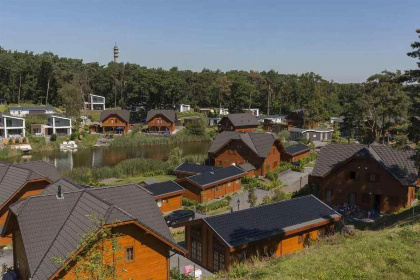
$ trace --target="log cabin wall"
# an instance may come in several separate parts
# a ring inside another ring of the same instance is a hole
[[[391,175],[381,166],[376,162],[367,158],[354,158],[339,168],[334,170],[324,178],[314,178],[310,177],[310,182],[320,185],[320,198],[328,204],[335,205],[341,205],[352,202],[363,209],[370,210],[375,208],[382,212],[394,212],[411,204],[414,198],[414,188],[409,188],[405,186],[398,180]]]
[[[119,273],[122,279],[143,279],[166,280],[170,280],[169,271],[169,246],[153,236],[140,229],[136,226],[131,224],[125,225],[119,226],[114,230],[123,236],[118,236],[118,243],[121,248],[116,259],[119,259],[117,266],[118,270],[124,269],[126,272]],[[77,263],[72,263],[70,268],[68,271],[64,270],[54,279],[61,279],[65,280],[70,279],[76,279],[75,270]],[[126,260],[126,248],[133,248],[133,260],[131,261]]]
[[[115,133],[117,127],[123,127],[123,134],[128,133],[129,129],[129,124],[116,114],[110,114],[107,118],[102,121],[102,133],[111,132]]]
[[[162,133],[166,132],[173,133],[175,130],[175,123],[172,122],[167,119],[163,116],[163,115],[159,114],[155,116],[147,123],[149,128],[149,132]]]
[[[155,200],[161,200],[162,205],[160,208],[161,212],[163,213],[167,213],[182,208],[182,192],[181,194],[177,194],[171,195],[172,194],[161,196]]]
[[[183,196],[184,197],[191,200],[194,200],[200,203],[205,203],[218,198],[222,197],[231,193],[239,191],[241,188],[241,178],[233,179],[221,183],[206,187],[204,189],[197,186],[188,181],[184,180],[177,182],[179,184],[186,190]]]

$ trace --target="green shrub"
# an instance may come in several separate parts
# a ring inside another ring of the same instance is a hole
[[[268,172],[267,170],[266,177],[266,178],[270,180],[271,181],[273,181],[277,179],[278,177],[277,172],[270,170]]]
[[[185,198],[182,198],[182,205],[187,207],[196,206],[200,204],[196,201]]]
[[[55,142],[57,139],[57,135],[56,134],[52,134],[50,137],[50,141]]]

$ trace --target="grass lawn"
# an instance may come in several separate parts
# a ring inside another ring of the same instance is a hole
[[[385,229],[379,230],[367,230],[363,231],[357,230],[354,236],[348,237],[337,234],[327,239],[323,239],[320,243],[289,256],[275,259],[256,260],[234,266],[228,275],[219,275],[220,279],[344,279],[419,279],[420,271],[420,215],[417,215],[417,221],[413,227],[409,224],[411,208],[398,216],[388,217],[380,222],[384,222]]]
[[[228,212],[230,212],[231,209],[230,206],[226,206],[212,211],[207,212],[207,215],[213,216],[211,215],[216,215]]]
[[[100,115],[102,111],[100,110],[82,110],[81,113],[81,115],[84,115],[89,117],[90,116],[92,121],[97,122],[101,121],[100,120]]]
[[[177,244],[178,243],[184,241],[185,241],[185,230],[172,230],[171,232],[174,237],[174,238]]]
[[[132,177],[122,178],[117,181],[112,183],[106,184],[104,185],[116,185],[132,183],[138,183],[146,179],[150,179],[152,178],[160,182],[171,180],[175,180],[176,178],[176,176],[172,175],[157,175],[159,176],[150,177],[140,176]]]

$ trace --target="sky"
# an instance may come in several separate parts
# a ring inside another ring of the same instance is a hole
[[[420,0],[306,0],[272,1],[186,0],[116,1],[78,0],[69,1],[59,0],[50,1],[38,0],[23,1],[15,0],[0,0],[0,46],[5,49],[23,51],[27,50],[39,53],[50,51],[60,56],[83,59],[84,62],[98,62],[105,65],[112,60],[114,42],[120,49],[120,62],[131,62],[152,68],[161,67],[168,70],[174,66],[199,72],[204,68],[215,70],[256,70],[261,71],[273,69],[284,74],[314,72],[329,80],[340,82],[363,82],[371,75],[383,71],[407,70],[416,68],[416,61],[405,54],[411,50],[410,44],[419,39],[414,31],[420,27]]]

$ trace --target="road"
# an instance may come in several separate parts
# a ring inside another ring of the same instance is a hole
[[[311,173],[313,169],[313,167],[308,167],[306,168],[305,168],[303,173],[299,172],[292,171],[280,173],[279,175],[279,179],[282,180],[283,184],[287,186],[282,190],[286,193],[292,193],[299,190],[300,188],[305,186],[308,182],[308,178]],[[301,180],[302,177],[302,182]]]

